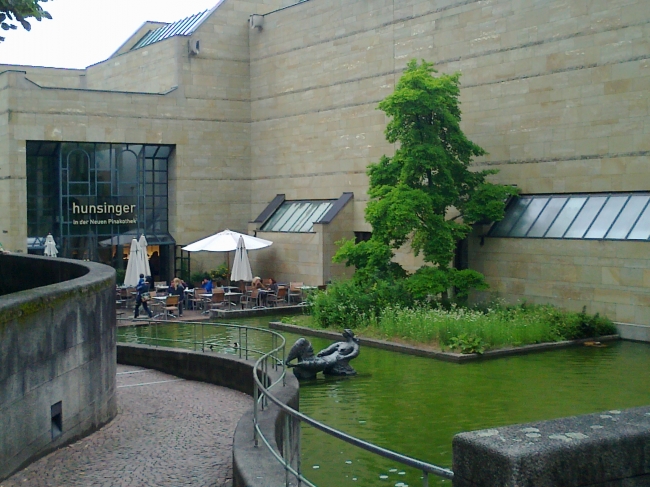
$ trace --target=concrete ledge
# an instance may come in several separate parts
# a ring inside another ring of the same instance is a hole
[[[455,363],[464,363],[530,353],[570,347],[596,340],[602,342],[616,341],[621,338],[617,335],[601,337],[530,345],[514,348],[488,351],[483,354],[465,354],[437,351],[415,346],[400,344],[376,339],[359,337],[360,343],[366,346],[419,356],[428,357]],[[341,337],[340,333],[314,329],[278,322],[271,322],[268,328],[299,334],[333,339],[338,341]]]
[[[232,355],[224,354],[195,352],[169,348],[130,344],[117,344],[117,362],[123,364],[140,366],[155,369],[187,379],[206,382],[230,388],[252,395],[254,387],[253,376],[254,362],[245,360]],[[255,447],[253,439],[253,407],[239,419],[233,441],[233,472],[234,486],[265,487],[284,485],[285,471],[269,450],[260,441],[260,446]],[[280,451],[284,440],[282,427],[284,415],[278,407],[269,402],[270,406],[259,412],[258,418],[260,427],[276,451]],[[291,374],[286,374],[286,386],[277,388],[274,393],[281,401],[295,409],[299,408],[299,387],[297,379]],[[280,376],[278,371],[270,370],[266,381],[274,381]]]
[[[453,455],[454,487],[510,487],[523,486],[546,487],[637,487],[650,485],[650,406],[620,411],[614,411],[464,433],[456,435],[453,440]]]
[[[0,481],[46,454],[91,433],[111,420],[117,413],[115,390],[115,270],[107,266],[88,262],[9,254],[0,256],[0,267],[5,278],[0,286]],[[59,408],[58,420],[53,418]]]
[[[268,316],[276,316],[279,314],[293,315],[298,314],[302,314],[306,308],[306,306],[294,305],[285,306],[251,309],[215,310],[211,310],[210,315],[211,318],[229,319],[249,317]]]
[[[618,332],[621,338],[628,340],[634,341],[645,342],[650,343],[650,326],[646,325],[641,325],[617,322],[615,323]]]

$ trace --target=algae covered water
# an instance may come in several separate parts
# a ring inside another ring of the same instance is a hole
[[[646,405],[650,403],[650,345],[630,342],[614,342],[603,348],[578,347],[460,365],[362,346],[360,356],[351,363],[359,374],[351,378],[323,378],[301,383],[300,408],[303,413],[349,434],[418,459],[445,467],[451,468],[451,444],[453,436],[459,432]],[[405,468],[346,444],[308,426],[302,426],[302,471],[317,486],[422,486],[421,472]],[[158,328],[158,337],[190,338],[197,331],[190,326],[171,324]],[[143,327],[136,330],[123,328],[118,329],[119,341],[149,341],[150,329]],[[239,338],[237,332],[215,331],[215,342],[223,345],[220,351],[233,352],[230,345]],[[270,318],[241,320],[236,323],[264,327]],[[317,351],[329,345],[333,341],[308,337]],[[451,485],[448,481],[429,476],[429,485]],[[287,350],[299,336],[283,333],[287,340]],[[256,349],[262,349],[270,343],[254,343]]]

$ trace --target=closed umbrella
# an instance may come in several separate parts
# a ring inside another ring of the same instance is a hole
[[[144,274],[145,272],[144,266],[141,255],[141,249],[137,240],[134,237],[131,242],[130,252],[126,271],[124,281],[124,285],[129,286],[136,286],[139,280],[140,274]]]
[[[139,240],[139,244],[141,251],[141,258],[143,262],[144,272],[143,272],[145,276],[152,276],[148,256],[147,245],[147,241],[144,234],[142,234]]]
[[[252,281],[252,272],[245,245],[243,236],[240,236],[236,249],[236,251],[232,269],[231,278],[232,281]]]
[[[48,234],[46,238],[44,249],[44,255],[46,256],[57,257],[58,252],[56,246],[55,242],[52,235]]]

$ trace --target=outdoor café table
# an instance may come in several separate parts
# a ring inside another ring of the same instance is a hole
[[[184,294],[183,298],[184,306],[185,309],[194,309],[190,307],[190,299],[194,297],[195,290],[193,289],[185,288],[184,290]]]
[[[226,292],[223,297],[227,300],[228,304],[228,308],[230,309],[233,303],[238,302],[241,300],[242,293],[240,292]]]
[[[157,303],[159,303],[164,307],[167,297],[168,296],[153,296],[152,299]],[[156,318],[164,314],[164,312],[160,312],[162,313],[158,313],[152,318]]]
[[[205,293],[202,295],[201,296],[204,300],[211,301],[212,299],[213,294],[211,293]],[[202,312],[202,314],[210,314],[210,307],[206,305],[210,303],[204,303],[204,309]]]

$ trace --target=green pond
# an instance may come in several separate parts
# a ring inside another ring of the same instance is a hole
[[[453,436],[460,432],[583,414],[650,405],[650,345],[623,341],[612,343],[603,348],[578,347],[460,365],[361,346],[361,354],[351,363],[359,374],[350,378],[323,378],[301,383],[300,408],[307,415],[352,435],[406,455],[451,469]],[[302,469],[305,476],[320,487],[337,486],[422,486],[422,473],[399,465],[346,444],[308,426],[302,426]],[[239,353],[233,343],[246,343],[246,337],[233,330],[170,324],[157,327],[118,328],[118,340],[176,346],[161,340],[169,338],[192,340],[202,334],[213,342],[215,352]],[[269,338],[249,334],[248,346],[261,351],[271,346]],[[233,323],[265,328],[271,317],[233,321]],[[316,351],[328,346],[333,340],[308,337]],[[430,476],[428,485],[451,485],[449,481]],[[287,342],[287,351],[299,336],[283,332]],[[186,348],[195,348],[188,341]]]

